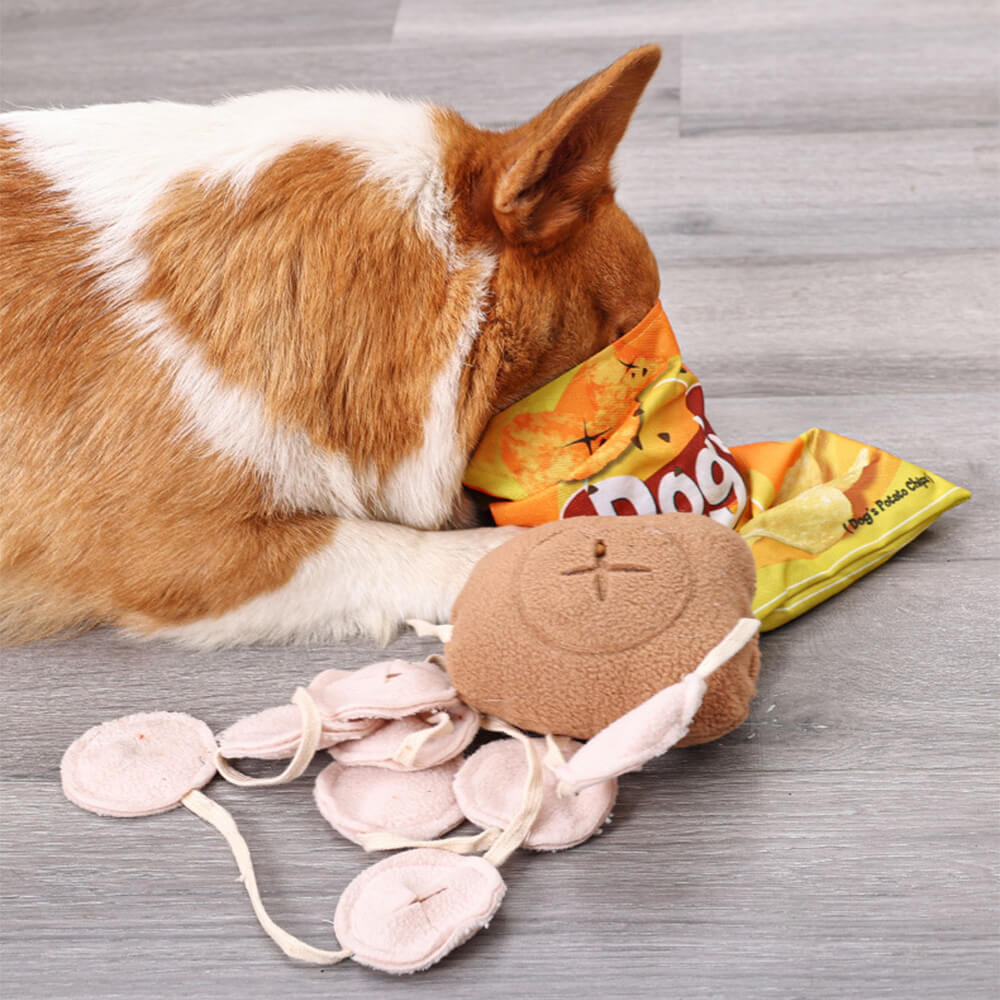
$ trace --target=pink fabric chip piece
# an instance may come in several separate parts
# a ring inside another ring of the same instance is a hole
[[[441,668],[430,662],[414,663],[398,660],[372,664],[353,672],[347,677],[324,686],[313,693],[324,719],[345,720],[364,718],[395,719],[438,708],[455,700],[457,695],[449,677]]]
[[[323,723],[324,738],[329,740],[329,745],[348,739],[362,738],[377,729],[381,723],[379,719],[365,718],[354,719],[336,718],[323,710],[323,706],[329,702],[324,693],[331,685],[353,676],[358,671],[330,668],[316,675],[307,687],[307,691],[312,695],[317,704]]]
[[[342,835],[358,844],[361,835],[377,832],[388,832],[413,840],[433,840],[459,825],[465,819],[455,800],[451,784],[462,762],[453,760],[432,768],[416,771],[395,771],[377,767],[359,766],[348,767],[336,762],[329,764],[317,777],[313,793],[320,813]]]
[[[423,848],[399,853],[372,866],[352,881],[343,894],[335,911],[334,928],[341,945],[352,950],[354,960],[372,968],[395,974],[405,974],[427,969],[488,924],[500,905],[507,889],[496,867],[477,857],[462,857],[439,850]]]
[[[351,676],[355,671],[335,668],[329,668],[317,674],[307,686],[307,690],[315,697],[329,685],[336,682]]]
[[[442,711],[447,712],[451,721],[451,730],[429,737],[418,749],[412,763],[408,765],[394,758],[405,741],[429,728],[432,724],[429,713],[408,716],[398,720],[387,721],[373,733],[360,739],[332,747],[329,752],[334,759],[345,765],[364,765],[399,770],[418,770],[436,766],[461,754],[473,740],[478,732],[480,723],[479,712],[459,701],[443,706]]]
[[[271,708],[239,720],[217,736],[221,754],[228,758],[252,757],[259,759],[281,759],[292,756],[302,736],[301,713],[297,706],[290,704]],[[321,741],[320,748],[325,749],[327,745]]]
[[[219,749],[223,756],[230,759],[246,757],[267,760],[287,759],[293,757],[302,737],[302,717],[299,708],[294,703],[270,708],[238,721],[218,735]],[[359,739],[373,733],[381,724],[379,720],[337,721],[328,723],[324,720],[318,749],[326,749],[341,741]]]
[[[135,714],[98,725],[87,731],[66,750],[61,763],[62,788],[67,798],[80,807],[102,815],[121,817],[134,817],[164,812],[177,806],[188,792],[203,787],[215,774],[215,740],[207,724],[186,714],[169,712]]]
[[[528,769],[523,747],[515,739],[501,739],[486,744],[467,759],[455,779],[454,790],[457,801],[465,816],[478,826],[506,828],[520,808]],[[618,782],[612,778],[593,785],[573,797],[558,797],[556,777],[549,768],[542,768],[542,806],[522,846],[534,850],[558,850],[576,846],[593,836],[608,818],[616,800]],[[564,755],[579,751],[581,743],[561,737],[557,742]],[[532,739],[531,743],[540,759],[545,757],[546,745],[543,739]]]

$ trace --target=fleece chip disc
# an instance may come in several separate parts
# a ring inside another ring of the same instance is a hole
[[[372,733],[350,743],[344,742],[330,748],[330,755],[341,764],[374,766],[400,770],[418,770],[439,765],[463,752],[474,739],[480,728],[479,712],[457,701],[446,706],[438,714],[424,713],[386,722]],[[407,758],[404,754],[407,744],[414,740],[418,741],[411,756]],[[444,725],[434,723],[434,718],[443,717]]]
[[[216,773],[215,759],[216,743],[209,726],[183,713],[155,712],[131,715],[98,725],[87,731],[68,748],[61,761],[62,788],[66,797],[80,807],[102,815],[121,817],[135,817],[167,811],[177,806],[189,791],[203,787]]]
[[[415,849],[386,858],[356,877],[344,892],[335,911],[334,926],[338,940],[353,952],[354,961],[395,975],[424,970],[487,925],[499,907],[507,889],[496,867],[479,857],[462,857],[435,849]]]
[[[478,826],[507,828],[520,808],[528,766],[523,749],[515,739],[500,739],[484,745],[468,758],[457,775],[453,786],[456,799],[465,816]],[[542,797],[540,809],[522,846],[535,850],[561,850],[584,842],[597,832],[610,815],[617,796],[617,781],[612,778],[586,788],[574,796],[558,797],[556,775],[547,767],[542,769]],[[559,739],[558,746],[569,757],[582,745],[570,739]],[[539,759],[546,755],[546,742],[540,738],[530,741]]]
[[[241,719],[219,734],[218,739],[221,753],[225,758],[284,759],[291,758],[301,742],[303,735],[301,710],[295,705],[290,704],[270,708]],[[361,738],[373,732],[382,724],[381,720],[365,719],[352,722],[344,721],[328,724],[324,719],[317,749],[326,749],[341,741]]]
[[[334,720],[353,720],[365,718],[396,719],[439,708],[455,700],[456,692],[447,673],[432,662],[414,663],[398,660],[370,664],[313,692],[322,716]]]
[[[369,833],[384,832],[419,841],[432,840],[459,825],[465,819],[452,790],[452,782],[461,764],[461,759],[454,759],[435,767],[417,771],[396,771],[379,767],[342,765],[336,762],[329,764],[317,777],[313,793],[318,809],[331,826],[348,839],[360,844],[360,837]]]

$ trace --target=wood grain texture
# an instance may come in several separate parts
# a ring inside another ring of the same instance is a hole
[[[512,71],[509,41],[484,39],[466,43],[378,42],[353,46],[336,39],[312,44],[306,34],[286,34],[269,46],[213,48],[179,51],[159,46],[154,39],[138,40],[134,49],[80,47],[71,37],[57,36],[44,45],[6,45],[3,51],[8,80],[16,83],[3,89],[7,106],[41,106],[120,99],[135,100],[162,98],[189,101],[213,101],[227,94],[292,86],[375,89],[404,96],[425,98],[458,108],[469,120],[486,127],[506,127],[536,114],[550,100],[646,38],[640,35],[621,39],[575,38],[559,45],[556,59],[552,40],[519,41],[516,71]],[[637,116],[652,116],[662,123],[665,113],[673,119],[673,134],[678,130],[681,62],[679,36],[658,39],[664,50],[662,63]],[[54,61],[64,68],[64,74],[50,72]]]
[[[796,133],[835,128],[846,130],[973,127],[996,123],[1000,108],[995,57],[998,37],[977,24],[944,24],[831,27],[824,31],[807,30],[698,34],[684,38],[684,135],[721,131],[774,130]]]
[[[369,0],[364,4],[339,4],[334,13],[324,0],[285,0],[279,6],[266,0],[175,0],[167,5],[153,0],[117,2],[106,0],[9,0],[4,5],[4,25],[13,49],[44,54],[58,46],[86,51],[138,55],[151,50],[192,53],[197,51],[242,50],[291,44],[301,47],[326,47],[345,44],[363,44],[391,38],[399,0]]]
[[[836,4],[823,4],[808,0],[774,0],[765,4],[744,3],[739,0],[670,0],[664,3],[653,0],[580,0],[570,3],[539,4],[534,0],[476,0],[475,4],[456,0],[401,0],[394,32],[395,39],[420,38],[463,40],[485,36],[515,39],[544,37],[559,40],[582,36],[612,38],[639,33],[649,39],[672,33],[695,35],[708,33],[757,32],[792,29],[824,33],[844,26],[865,28],[958,25],[975,25],[983,31],[996,30],[992,18],[996,10],[989,0],[885,0],[875,5],[866,0],[844,0]]]
[[[661,263],[664,301],[689,364],[705,385],[708,415],[724,441],[782,439],[819,425],[886,448],[972,489],[973,501],[951,512],[886,565],[806,616],[764,637],[761,689],[746,725],[713,745],[672,753],[624,780],[612,823],[599,838],[562,855],[517,855],[503,868],[510,892],[493,925],[440,965],[415,979],[394,980],[350,963],[324,972],[286,962],[257,928],[222,839],[185,810],[131,822],[88,816],[61,798],[57,766],[64,747],[95,722],[146,708],[188,711],[219,729],[241,715],[281,701],[322,668],[428,655],[437,643],[406,636],[387,651],[359,642],[313,649],[252,648],[205,655],[102,633],[2,652],[0,995],[19,999],[405,997],[422,988],[443,997],[927,998],[987,1000],[1000,988],[997,775],[1000,753],[995,731],[1000,486],[996,472],[1000,227],[995,4],[973,0],[715,2],[448,0],[264,4],[14,0],[3,5],[2,98],[5,106],[158,98],[201,100],[268,87],[354,85],[430,97],[494,127],[521,119],[634,43],[655,38],[665,46],[663,65],[618,156],[619,197],[647,233]],[[330,919],[340,890],[368,863],[359,849],[335,835],[312,806],[308,777],[288,788],[244,792],[216,782],[209,792],[233,812],[253,850],[263,894],[276,920],[314,945],[333,947]]]

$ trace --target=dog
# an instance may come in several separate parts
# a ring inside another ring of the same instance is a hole
[[[0,122],[0,634],[7,644],[101,624],[203,647],[259,642],[320,641],[364,634],[386,642],[407,617],[444,621],[477,559],[521,529],[480,526],[460,483],[465,464],[492,415],[612,342],[644,316],[660,294],[656,261],[643,235],[615,202],[609,163],[661,54],[653,45],[637,48],[559,97],[528,123],[504,132],[477,129],[448,108],[352,91],[276,91],[200,106],[155,102],[7,113]]]

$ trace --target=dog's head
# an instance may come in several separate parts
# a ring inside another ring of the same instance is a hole
[[[461,237],[492,249],[498,259],[492,301],[471,361],[488,377],[489,412],[496,412],[600,350],[635,325],[656,301],[660,287],[656,262],[644,236],[615,201],[609,163],[645,87],[659,63],[660,49],[652,45],[634,50],[556,99],[544,111],[522,126],[503,133],[479,131],[449,112],[442,123],[447,139],[447,165]]]

